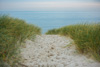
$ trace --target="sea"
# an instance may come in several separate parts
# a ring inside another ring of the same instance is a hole
[[[85,12],[80,11],[82,12],[77,11],[73,12],[75,11],[0,11],[0,15],[8,15],[12,17],[22,19],[26,21],[27,23],[32,24],[39,26],[42,30],[42,34],[46,33],[47,31],[51,29],[58,28],[65,26],[76,24],[91,23],[89,24],[93,23],[97,23],[100,22],[100,12],[99,11],[93,12],[91,12],[87,11],[89,12],[83,11]]]

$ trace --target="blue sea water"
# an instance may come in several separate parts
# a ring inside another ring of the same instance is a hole
[[[82,23],[89,23],[100,22],[100,12],[59,12],[55,11],[55,12],[50,11],[52,12],[48,11],[49,12],[43,11],[0,11],[0,14],[6,14],[11,16],[12,17],[19,18],[25,20],[26,22],[30,24],[34,24],[42,28],[42,33],[44,33],[50,29],[57,28],[68,25]]]

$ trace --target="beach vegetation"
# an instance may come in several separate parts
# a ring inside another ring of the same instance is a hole
[[[13,64],[14,66],[16,62],[17,63],[20,59],[19,60],[19,55],[20,49],[19,49],[21,45],[21,43],[25,41],[26,39],[30,39],[31,37],[36,35],[37,34],[41,34],[41,29],[38,27],[34,25],[26,23],[25,21],[20,19],[11,17],[7,15],[1,15],[0,18],[0,62],[3,62],[8,64],[13,67]]]
[[[95,23],[91,24],[78,24],[66,26],[56,29],[49,30],[46,34],[57,34],[65,36],[69,36],[74,40],[75,44],[76,47],[79,52],[83,54],[91,54],[96,60],[100,61],[100,23]]]

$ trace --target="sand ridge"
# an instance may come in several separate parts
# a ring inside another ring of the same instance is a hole
[[[75,46],[73,43],[73,40],[71,38],[57,35],[37,35],[35,41],[27,40],[25,44],[27,45],[25,47],[21,49],[21,55],[23,59],[24,60],[20,63],[26,66],[27,67],[100,67],[100,63],[88,58],[85,56],[77,53],[77,49],[76,51]],[[65,47],[66,45],[66,49]]]

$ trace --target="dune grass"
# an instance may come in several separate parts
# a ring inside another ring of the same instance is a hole
[[[1,16],[0,17],[0,61],[2,61],[6,63],[7,63],[13,67],[13,65],[16,65],[14,63],[18,62],[19,58],[18,60],[19,55],[18,57],[19,53],[19,48],[21,45],[21,43],[25,41],[25,39],[31,38],[31,37],[36,35],[37,34],[41,34],[41,29],[40,28],[36,26],[31,24],[27,24],[24,20],[19,19],[10,17],[11,16],[3,15]]]
[[[76,45],[78,51],[85,54],[89,54],[88,53],[92,55],[96,60],[100,61],[100,23],[95,23],[97,24],[79,24],[67,26],[57,29],[53,29],[48,31],[46,34],[57,34],[66,36],[67,35],[71,37],[74,41]]]

